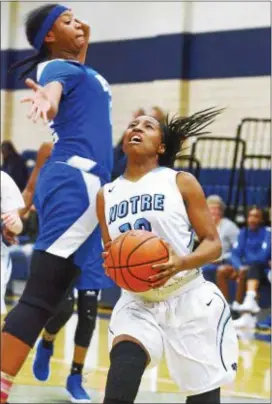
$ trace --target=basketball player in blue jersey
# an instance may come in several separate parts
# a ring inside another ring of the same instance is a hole
[[[101,185],[110,179],[112,167],[112,133],[110,115],[111,96],[108,84],[105,79],[89,67],[84,66],[90,31],[88,26],[77,20],[71,10],[61,5],[49,4],[41,7],[30,13],[26,22],[26,34],[29,42],[37,51],[36,55],[18,63],[12,67],[22,66],[27,62],[33,62],[20,77],[24,76],[37,66],[37,82],[27,78],[26,84],[34,92],[22,101],[31,103],[29,118],[35,122],[40,118],[46,122],[50,121],[55,143],[52,155],[41,170],[37,184],[34,202],[38,212],[40,230],[32,257],[30,273],[25,289],[17,305],[8,315],[2,332],[1,349],[1,402],[6,402],[14,378],[18,373],[45,324],[54,313],[74,283],[89,254],[100,254],[94,246],[98,245],[98,239],[96,211],[96,195]]]
[[[90,398],[88,394],[82,386],[82,373],[87,353],[96,324],[98,296],[100,290],[112,286],[110,279],[106,276],[102,267],[101,242],[101,234],[96,239],[96,245],[93,240],[92,250],[88,251],[87,259],[82,267],[82,271],[74,286],[78,293],[77,302],[77,312],[78,318],[74,340],[75,345],[73,359],[70,374],[67,379],[66,387],[73,401],[71,402],[90,402]],[[60,329],[65,325],[72,315],[74,311],[75,298],[73,289],[64,300],[54,316],[45,325],[42,337],[38,344],[33,365],[33,371],[34,375],[38,380],[43,381],[48,380],[50,372],[50,360],[54,350],[54,342]],[[36,162],[23,194],[25,206],[21,211],[21,215],[25,215],[32,206],[35,189],[38,176],[41,169],[52,153],[53,145],[50,141],[43,143],[38,151]],[[99,226],[95,232],[100,233]],[[84,244],[89,248],[88,243]],[[96,249],[98,253],[93,253]]]
[[[237,368],[238,350],[237,338],[234,330],[228,305],[217,286],[205,280],[199,268],[208,263],[217,259],[221,253],[221,243],[209,212],[202,188],[193,176],[184,172],[179,172],[167,167],[173,167],[176,154],[180,149],[180,143],[188,137],[203,134],[203,130],[215,117],[220,112],[212,109],[197,113],[187,118],[175,118],[162,124],[151,116],[141,116],[130,123],[123,137],[123,148],[128,160],[124,174],[113,182],[104,186],[98,194],[97,210],[105,247],[122,233],[132,229],[143,229],[151,231],[169,244],[169,259],[167,263],[154,265],[159,273],[149,278],[151,290],[141,293],[134,293],[123,290],[120,298],[113,311],[109,327],[110,367],[107,378],[104,404],[131,404],[135,400],[145,368],[149,365],[158,365],[164,353],[170,374],[187,398],[186,403],[190,404],[203,403],[216,404],[220,403],[220,386],[234,380]],[[196,232],[201,244],[193,251],[192,240],[192,228]]]

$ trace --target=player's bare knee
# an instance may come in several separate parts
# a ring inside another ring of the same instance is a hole
[[[249,271],[245,270],[240,270],[237,277],[239,281],[240,280],[245,280],[247,277],[247,272]]]
[[[217,276],[221,278],[225,278],[228,279],[230,277],[234,270],[232,266],[226,265],[220,265],[217,270]]]

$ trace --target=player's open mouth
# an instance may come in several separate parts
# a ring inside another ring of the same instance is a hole
[[[138,144],[142,142],[142,141],[141,137],[137,135],[133,135],[130,140],[129,143],[130,144]]]

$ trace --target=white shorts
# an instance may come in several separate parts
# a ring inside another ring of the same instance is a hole
[[[7,247],[1,243],[1,295],[1,315],[5,315],[7,311],[5,303],[5,296],[7,285],[9,281],[11,275],[12,265],[11,258]]]
[[[109,327],[109,349],[111,349],[114,338],[123,334],[129,335],[139,340],[149,353],[151,360],[150,366],[158,365],[164,353],[170,375],[180,388],[183,393],[189,396],[198,394],[215,389],[235,379],[238,359],[238,340],[234,329],[228,304],[217,286],[207,281],[201,276],[187,283],[179,290],[178,295],[157,303],[149,302],[127,292],[122,294],[113,311]]]

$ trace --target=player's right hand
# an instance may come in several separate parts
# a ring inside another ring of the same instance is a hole
[[[42,86],[39,85],[33,80],[29,78],[24,81],[28,87],[33,90],[32,95],[22,98],[21,103],[29,102],[32,104],[29,112],[26,116],[34,122],[35,124],[41,117],[46,125],[48,122],[48,117],[47,115],[51,108],[51,103],[45,90]]]

